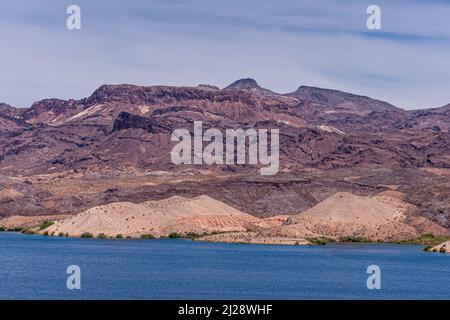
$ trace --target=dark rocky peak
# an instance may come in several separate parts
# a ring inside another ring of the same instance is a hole
[[[301,86],[294,92],[288,95],[299,99],[322,103],[338,108],[351,109],[355,111],[367,112],[391,110],[402,110],[386,102],[370,98],[371,97],[356,95],[336,90],[305,86]]]
[[[29,109],[41,110],[45,110],[56,109],[65,106],[68,101],[59,99],[43,99],[32,104],[31,108]]]
[[[0,117],[18,120],[24,119],[22,115],[29,109],[21,108],[16,108],[4,103],[0,103]]]
[[[15,113],[16,108],[13,108],[13,107],[9,105],[4,103],[0,103],[0,116],[9,116],[11,114]]]
[[[84,105],[89,105],[112,102],[127,103],[133,104],[137,104],[141,103],[149,98],[149,93],[146,87],[139,86],[126,84],[122,84],[118,85],[103,85],[93,92],[91,96],[83,100]]]
[[[234,82],[228,86],[223,89],[223,91],[241,91],[250,92],[257,95],[262,96],[272,96],[279,95],[267,89],[260,87],[257,82],[253,79],[247,78],[244,79],[241,79]]]
[[[30,108],[25,111],[23,115],[25,119],[29,119],[40,115],[44,113],[50,112],[55,115],[61,114],[70,109],[74,108],[78,105],[78,101],[73,99],[69,100],[53,99],[43,99],[32,104]]]
[[[13,107],[7,104],[3,103],[0,102],[0,112],[7,110],[15,109]]]
[[[246,79],[241,79],[234,82],[225,88],[223,89],[226,90],[244,90],[257,89],[261,89],[261,88],[255,80],[250,78],[244,78]]]
[[[148,87],[124,84],[119,85],[103,85],[98,89],[89,97],[82,100],[83,104],[87,106],[95,104],[114,103],[143,104],[155,104],[161,101],[170,100],[197,99],[212,99],[218,90],[218,88],[206,85],[202,85],[195,87],[156,86],[148,86]]]

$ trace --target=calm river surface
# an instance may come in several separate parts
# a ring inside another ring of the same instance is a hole
[[[0,299],[450,299],[450,255],[422,252],[422,246],[381,244],[332,244],[324,246],[293,246],[205,243],[174,239],[154,240],[118,240],[61,238],[0,232]],[[367,277],[366,270],[369,265],[378,265],[381,269],[381,290],[368,290],[366,286]],[[68,290],[66,284],[68,276],[65,271],[69,265],[78,265],[81,270],[81,290]]]

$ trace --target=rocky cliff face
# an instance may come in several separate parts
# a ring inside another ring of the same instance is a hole
[[[412,111],[401,110],[385,102],[334,90],[306,87],[301,87],[292,94],[278,94],[260,87],[253,79],[241,79],[222,90],[214,87],[203,85],[196,87],[171,87],[161,86],[143,87],[131,85],[103,85],[89,97],[81,100],[69,100],[47,99],[34,103],[28,110],[16,109],[4,104],[0,105],[0,116],[1,166],[9,171],[18,173],[27,170],[30,174],[44,172],[55,165],[55,159],[67,159],[63,161],[56,161],[56,171],[68,170],[67,163],[76,164],[68,159],[86,158],[85,154],[94,152],[115,161],[120,167],[120,161],[108,151],[122,139],[122,135],[148,136],[145,141],[153,139],[151,135],[166,135],[165,140],[177,128],[191,128],[193,121],[202,121],[206,127],[215,127],[222,130],[238,127],[257,127],[264,123],[281,129],[282,166],[286,168],[313,168],[326,169],[368,164],[395,167],[450,167],[449,129],[450,125],[449,106],[435,109]],[[159,148],[153,149],[152,145],[142,145],[135,148],[145,148],[148,153],[166,158]],[[144,165],[147,154],[142,154],[142,160],[138,161],[137,167]],[[29,156],[40,154],[34,159]],[[136,144],[143,140],[135,139]]]
[[[79,100],[46,99],[35,103],[28,109],[19,109],[0,103],[0,178],[0,188],[13,183],[8,177],[21,177],[20,181],[47,181],[48,177],[70,183],[69,176],[82,179],[93,174],[100,178],[145,174],[149,172],[164,172],[176,175],[232,175],[254,175],[257,169],[252,166],[175,166],[170,162],[171,132],[179,127],[192,130],[194,121],[202,121],[205,128],[280,128],[280,171],[291,174],[315,172],[310,181],[323,181],[317,185],[311,185],[312,194],[305,191],[309,182],[302,181],[300,190],[290,178],[281,183],[233,179],[234,192],[225,185],[217,183],[197,184],[204,194],[210,194],[245,211],[265,215],[286,213],[290,210],[304,210],[319,201],[321,190],[348,191],[343,187],[342,180],[354,192],[365,194],[385,188],[404,188],[415,203],[428,203],[433,217],[442,225],[448,226],[449,202],[432,200],[436,194],[441,199],[450,199],[448,190],[442,189],[442,180],[450,166],[450,106],[426,110],[406,111],[379,100],[328,89],[301,87],[293,93],[279,94],[261,87],[253,79],[241,79],[223,89],[207,85],[192,87],[113,85],[103,85],[89,97]],[[124,190],[107,193],[94,193],[83,198],[78,191],[62,196],[57,190],[38,187],[33,184],[20,184],[19,188],[24,197],[17,201],[0,206],[0,215],[26,209],[31,213],[45,213],[49,208],[57,212],[106,203],[113,198],[117,200],[145,200],[143,194],[150,195],[145,188],[137,193]],[[178,191],[190,195],[196,192],[178,185]],[[419,184],[430,191],[426,196],[419,196]],[[172,194],[173,185],[159,195]],[[396,184],[394,177],[401,174],[406,176]],[[421,214],[428,214],[426,208],[417,205]],[[385,181],[368,182],[380,175]],[[324,172],[332,175],[326,179],[319,177]],[[334,172],[346,173],[334,177]],[[219,192],[219,186],[229,191]],[[419,173],[427,176],[418,180]]]

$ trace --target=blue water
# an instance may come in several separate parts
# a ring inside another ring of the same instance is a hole
[[[292,246],[204,243],[173,239],[155,240],[119,240],[59,238],[13,233],[0,233],[0,299],[450,299],[450,255],[421,252],[422,246],[379,244],[334,244],[323,246]],[[381,290],[368,290],[366,286],[366,268],[374,263],[381,268]],[[78,265],[81,269],[81,290],[68,290],[66,284],[67,276],[66,269],[69,265]]]

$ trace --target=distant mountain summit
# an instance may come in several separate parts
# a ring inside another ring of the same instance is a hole
[[[245,78],[236,81],[222,89],[210,85],[188,86],[140,86],[128,84],[102,85],[88,97],[78,100],[45,99],[36,102],[28,109],[13,108],[5,104],[0,105],[0,165],[15,174],[41,173],[88,168],[107,168],[112,171],[123,167],[143,169],[171,170],[169,156],[170,134],[177,128],[192,129],[193,121],[202,121],[205,126],[225,130],[229,128],[279,128],[283,135],[280,141],[281,164],[289,168],[298,167],[331,168],[350,167],[356,164],[380,164],[396,167],[416,167],[433,166],[450,168],[450,128],[449,107],[416,111],[405,111],[385,102],[367,97],[334,90],[302,86],[293,93],[281,94],[262,87],[253,79]]]
[[[225,88],[223,89],[226,90],[245,90],[258,89],[262,89],[254,79],[248,78],[243,78],[245,79],[240,79],[234,82]]]
[[[245,78],[236,81],[231,84],[223,89],[223,91],[241,91],[250,92],[257,95],[262,96],[267,96],[280,95],[271,91],[265,88],[260,87],[257,82],[253,79],[249,78]]]
[[[371,97],[362,96],[344,92],[336,90],[305,86],[301,86],[295,91],[289,95],[304,100],[327,104],[337,108],[357,111],[364,113],[375,111],[379,112],[386,111],[399,111],[400,109],[386,102],[370,98]]]
[[[0,112],[4,111],[5,110],[11,109],[12,107],[10,105],[3,103],[0,102]]]

